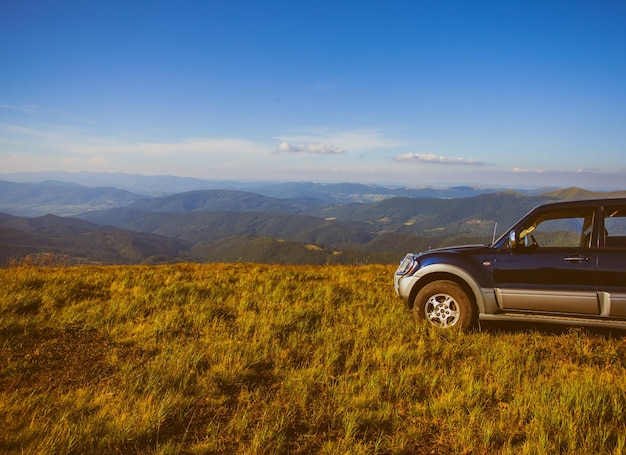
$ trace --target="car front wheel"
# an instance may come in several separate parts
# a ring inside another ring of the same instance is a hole
[[[414,301],[413,310],[415,316],[418,321],[427,321],[432,325],[441,328],[459,328],[466,331],[473,327],[476,315],[475,308],[464,290],[456,282],[445,280],[440,280],[428,284],[421,289],[416,296]]]

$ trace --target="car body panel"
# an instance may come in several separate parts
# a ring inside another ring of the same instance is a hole
[[[606,308],[606,316],[622,317],[626,318],[626,266],[625,262],[626,253],[626,249],[620,250],[608,250],[598,259],[598,263],[596,275],[597,279],[597,288],[600,300],[604,302],[604,308]]]
[[[496,258],[494,268],[494,285],[500,306],[504,309],[510,309],[599,315],[598,299],[594,282],[594,275],[597,253],[585,252],[561,248],[540,251],[538,250],[530,254],[509,252],[500,254]],[[566,259],[579,257],[582,259],[574,261]]]

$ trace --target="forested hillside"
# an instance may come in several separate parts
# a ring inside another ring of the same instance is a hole
[[[416,190],[349,184],[320,185],[303,183],[277,184],[259,188],[264,194],[234,189],[207,189],[150,197],[108,187],[88,188],[74,183],[52,182],[20,184],[0,181],[0,212],[8,208],[0,217],[0,263],[25,256],[46,253],[62,256],[75,263],[135,263],[249,261],[264,263],[309,264],[395,263],[406,253],[455,244],[470,243],[488,243],[536,205],[563,199],[622,196],[626,193],[597,193],[575,188],[536,194],[509,191],[493,192],[461,187],[445,190],[426,189]],[[460,195],[475,194],[470,197],[408,197],[404,194]],[[49,214],[29,218],[18,213],[37,213],[49,209]]]

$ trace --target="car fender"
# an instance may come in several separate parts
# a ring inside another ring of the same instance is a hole
[[[495,297],[493,288],[488,289],[482,288],[474,276],[461,267],[447,263],[434,263],[423,267],[419,269],[411,276],[406,276],[401,279],[398,284],[400,288],[404,288],[401,294],[410,296],[407,302],[409,306],[413,306],[413,300],[420,289],[430,282],[442,279],[446,279],[454,281],[460,284],[470,295],[477,306],[479,313],[485,313],[488,308],[495,303]]]

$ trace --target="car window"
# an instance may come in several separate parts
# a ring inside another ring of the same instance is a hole
[[[626,248],[626,207],[608,207],[605,211],[604,224],[605,246],[609,248]]]
[[[535,220],[519,233],[522,240],[528,235],[531,239],[526,239],[526,244],[544,248],[561,248],[566,247],[587,248],[591,246],[591,238],[593,222],[593,211],[588,208],[583,211],[551,212]]]

